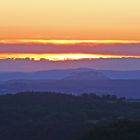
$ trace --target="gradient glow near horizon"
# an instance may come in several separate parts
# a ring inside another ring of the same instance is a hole
[[[36,60],[45,59],[50,61],[54,61],[75,60],[95,59],[104,58],[140,58],[140,41],[128,40],[31,40],[27,39],[25,40],[0,40],[0,59],[14,59],[12,60],[19,59],[27,59],[25,58]]]
[[[52,61],[69,60],[89,59],[108,58],[140,58],[140,7],[140,0],[1,0],[0,3],[0,59],[25,59],[27,58],[37,60],[44,59]]]
[[[140,31],[140,0],[0,0],[0,39],[36,39],[67,40],[94,40],[140,40],[140,35],[139,37]]]

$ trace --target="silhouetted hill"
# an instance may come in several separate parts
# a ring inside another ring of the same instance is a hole
[[[84,94],[80,96],[76,96],[64,94],[52,93],[40,93],[26,92],[22,93],[13,95],[8,95],[0,96],[0,139],[3,140],[76,140],[80,137],[88,133],[90,130],[98,125],[109,123],[113,121],[124,119],[128,120],[136,120],[140,118],[140,100],[132,100],[120,99],[115,96],[108,95],[100,97],[94,94]]]

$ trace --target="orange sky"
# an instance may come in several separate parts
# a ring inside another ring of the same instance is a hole
[[[56,61],[57,60],[74,59],[108,58],[112,58],[133,57],[140,58],[140,0],[0,0],[0,59],[5,59],[9,58],[13,59],[18,58],[28,58],[37,60],[43,58]]]
[[[0,0],[0,39],[62,39],[64,40],[67,39],[79,40],[84,39],[84,40],[89,39],[94,39],[99,40],[97,39],[110,40],[140,40],[140,0]]]

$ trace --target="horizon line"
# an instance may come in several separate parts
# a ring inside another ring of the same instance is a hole
[[[46,39],[4,39],[6,40],[2,39],[0,40],[0,44],[65,44],[63,45],[68,44],[80,44],[85,43],[89,44],[87,43],[103,44],[139,44],[140,42],[140,40],[70,40],[66,39],[62,40]]]
[[[30,54],[18,53],[9,53],[5,54],[0,54],[0,60],[19,60],[17,59],[24,60],[28,60],[26,59],[30,60],[39,61],[43,60],[54,61],[66,61],[70,60],[74,61],[81,60],[87,60],[104,59],[140,59],[140,56],[124,55],[118,55],[104,54],[106,55],[102,54],[84,54],[80,53],[72,54],[34,54],[28,53]]]

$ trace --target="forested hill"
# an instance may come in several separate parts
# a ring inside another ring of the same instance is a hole
[[[108,95],[100,97],[94,94],[88,95],[89,94],[84,94],[80,96],[76,96],[63,94],[53,93],[31,93],[25,92],[27,93],[21,93],[13,95],[6,95],[0,96],[0,139],[3,140],[75,140],[88,132],[92,128],[99,124],[109,123],[116,120],[138,120],[140,117],[140,104],[139,100],[127,100],[123,98],[119,99],[115,96]]]
[[[89,131],[89,133],[84,136],[83,136],[78,140],[140,140],[140,121],[132,121],[128,120],[126,121],[122,121],[116,122],[106,125],[96,127],[93,129]]]

